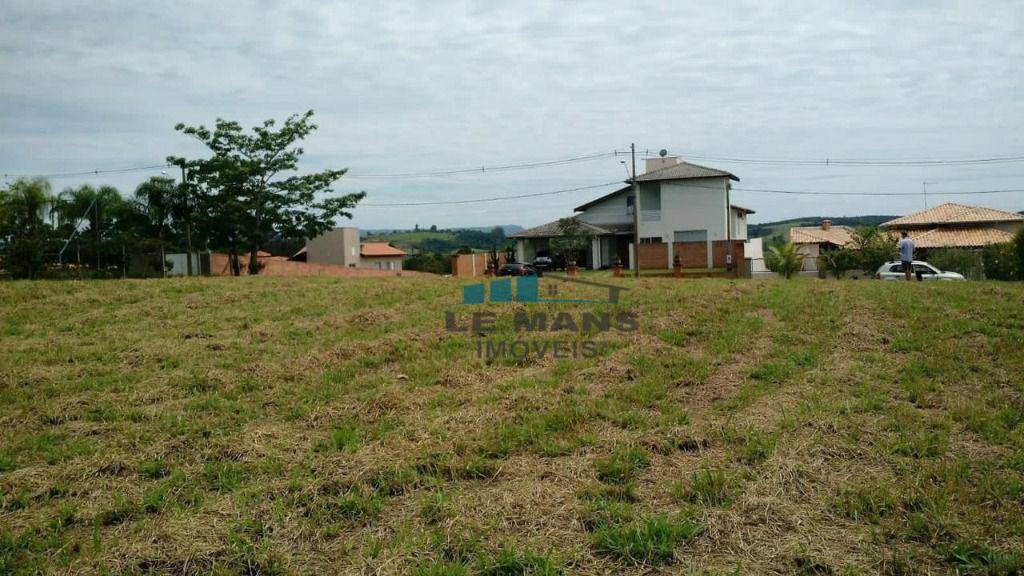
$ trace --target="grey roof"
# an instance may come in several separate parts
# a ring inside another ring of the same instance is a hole
[[[562,235],[559,224],[561,220],[557,220],[542,225],[512,234],[510,237],[515,238],[534,238],[557,237]],[[606,235],[617,233],[617,228],[624,225],[606,225],[598,226],[583,221],[579,221],[583,228],[587,229],[591,234],[598,235]],[[626,224],[630,230],[632,230],[632,225]]]
[[[669,166],[642,174],[637,177],[637,181],[650,181],[715,177],[720,177],[725,176],[735,181],[739,181],[739,178],[729,172],[686,162],[680,160],[680,164]]]
[[[736,210],[742,212],[746,214],[751,214],[755,213],[755,211],[751,209],[735,204],[731,204],[731,207]]]

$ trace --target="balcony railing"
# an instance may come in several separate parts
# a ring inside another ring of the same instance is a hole
[[[640,220],[645,222],[660,221],[661,219],[661,214],[660,210],[645,210],[641,209]]]

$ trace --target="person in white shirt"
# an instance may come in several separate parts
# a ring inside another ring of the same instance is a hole
[[[913,271],[913,256],[915,245],[913,240],[908,237],[907,231],[902,231],[899,243],[899,252],[903,270],[907,281],[910,281]]]

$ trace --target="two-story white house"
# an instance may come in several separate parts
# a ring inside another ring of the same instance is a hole
[[[731,182],[740,179],[728,172],[681,161],[677,156],[646,159],[644,173],[637,176],[640,199],[639,227],[640,245],[638,261],[641,269],[664,269],[672,267],[677,256],[684,268],[726,268],[728,264],[737,263],[743,259],[743,244],[747,237],[747,216],[754,211],[729,203]],[[591,250],[580,265],[594,269],[611,266],[616,259],[631,269],[634,265],[634,210],[636,205],[632,184],[575,208],[575,216],[592,235]],[[549,250],[549,241],[561,234],[558,220],[511,235],[516,241],[516,259],[522,262],[530,262],[539,254]]]

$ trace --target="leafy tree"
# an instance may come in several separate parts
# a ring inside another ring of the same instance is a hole
[[[247,133],[238,122],[217,119],[214,127],[177,125],[175,129],[203,143],[213,153],[209,158],[192,160],[171,156],[168,161],[188,170],[190,191],[197,204],[196,224],[203,229],[208,241],[229,248],[236,273],[239,249],[246,248],[249,252],[249,273],[255,275],[260,269],[256,254],[269,238],[296,236],[312,238],[331,228],[338,217],[352,218],[349,211],[365,196],[365,192],[329,197],[332,185],[346,173],[346,169],[331,169],[305,175],[289,174],[296,171],[304,150],[296,144],[318,128],[311,120],[314,113],[310,110],[304,114],[290,116],[278,129],[274,120],[267,120]]]
[[[874,272],[883,264],[896,259],[898,250],[895,234],[872,227],[859,227],[853,232],[851,241],[848,247],[855,252],[857,265],[860,269],[870,272]]]
[[[805,255],[797,251],[796,246],[791,242],[781,246],[770,246],[768,252],[765,257],[765,262],[768,268],[772,271],[782,275],[788,280],[795,274],[802,270],[804,261]]]
[[[3,265],[12,276],[20,278],[36,278],[45,266],[45,252],[52,237],[52,228],[46,221],[53,207],[53,199],[49,182],[42,178],[29,180],[20,179],[9,185],[6,190],[0,190],[0,259]]]
[[[437,226],[435,225],[431,225],[430,227],[430,231],[432,232],[436,232],[437,230]]]
[[[408,256],[403,263],[403,269],[430,272],[436,274],[447,274],[451,273],[451,257],[441,254],[424,252]]]
[[[577,264],[583,252],[591,246],[593,234],[578,218],[568,217],[558,220],[559,236],[551,239],[551,247],[562,252],[568,256],[568,261]]]
[[[855,252],[845,247],[824,251],[821,256],[822,261],[824,262],[826,270],[832,273],[835,278],[843,278],[847,272],[857,267],[857,256]]]
[[[496,226],[491,229],[490,234],[495,244],[502,244],[506,241],[506,236],[504,230],[501,226]]]

